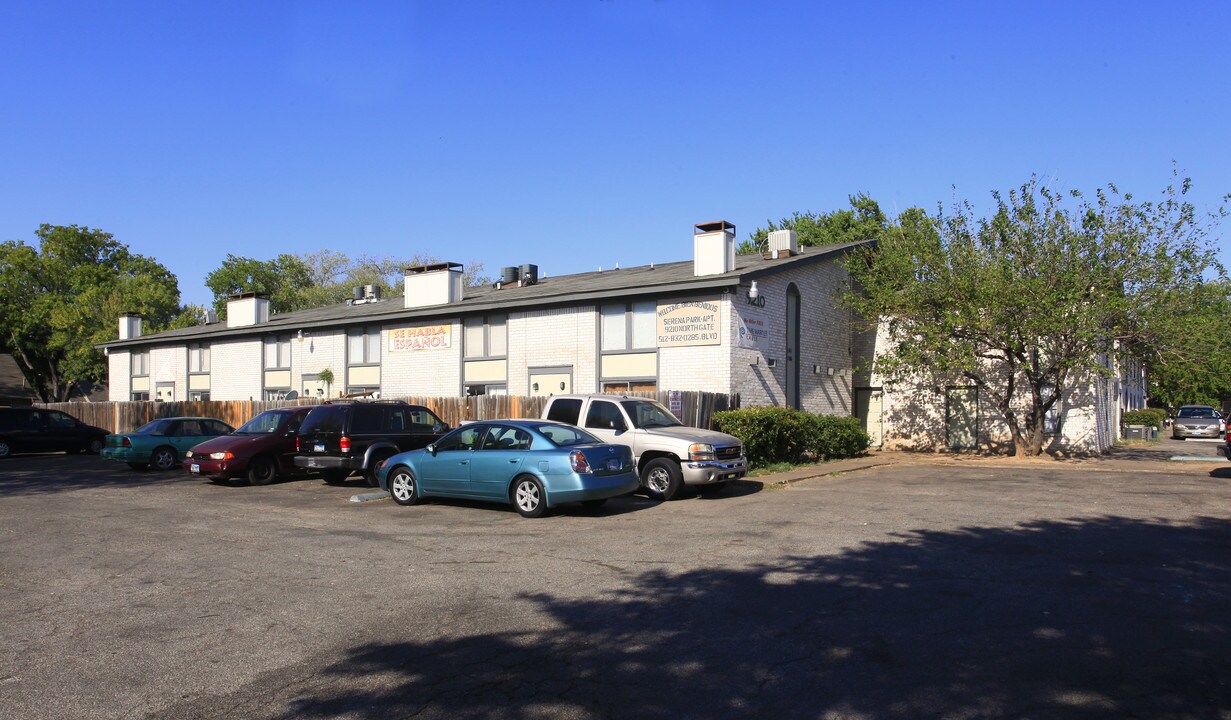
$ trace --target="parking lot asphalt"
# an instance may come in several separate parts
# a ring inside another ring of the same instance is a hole
[[[878,454],[780,484],[775,477],[740,482],[727,496],[656,503],[640,496],[617,498],[595,512],[571,507],[535,522],[499,506],[441,500],[406,509],[388,501],[349,503],[362,484],[333,487],[311,478],[259,487],[223,487],[181,474],[135,473],[92,456],[18,456],[0,464],[0,715],[11,718],[642,718],[792,717],[809,718],[1231,718],[1231,468],[1217,455],[1208,464],[1170,462],[1125,450],[1102,460],[1063,462]]]

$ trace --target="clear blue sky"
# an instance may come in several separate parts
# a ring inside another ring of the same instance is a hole
[[[1231,3],[1037,2],[766,3],[621,0],[540,2],[0,2],[0,240],[31,241],[40,222],[94,226],[167,265],[178,277],[184,303],[209,300],[202,278],[230,253],[264,259],[320,249],[483,262],[489,275],[504,265],[534,262],[551,275],[690,258],[692,224],[717,218],[733,221],[741,239],[768,218],[844,207],[850,194],[866,190],[890,211],[964,197],[984,204],[991,189],[1008,189],[1038,173],[1065,188],[1091,189],[1109,181],[1148,197],[1168,183],[1172,160],[1194,180],[1197,204],[1211,210],[1231,186]]]

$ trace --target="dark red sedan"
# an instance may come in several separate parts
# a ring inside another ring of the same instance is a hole
[[[185,454],[183,467],[191,475],[205,477],[217,481],[244,479],[254,485],[265,485],[279,478],[303,473],[293,462],[296,449],[296,433],[312,406],[300,406],[264,411],[231,434],[218,437],[196,445]]]

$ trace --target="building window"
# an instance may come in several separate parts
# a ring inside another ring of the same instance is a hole
[[[656,348],[656,315],[657,305],[655,301],[641,301],[625,304],[605,305],[600,308],[601,322],[601,348],[603,352],[629,350],[651,350]]]
[[[189,401],[198,402],[206,402],[210,400],[210,393],[207,389],[203,391],[199,390],[194,390],[188,392],[189,398],[188,396]]]
[[[134,377],[143,377],[149,375],[149,351],[131,352],[131,375]]]
[[[210,353],[209,346],[197,344],[198,345],[190,345],[188,350],[189,364],[189,374],[208,374],[210,371]]]
[[[377,328],[347,330],[348,365],[378,365],[381,360],[381,330]]]
[[[507,395],[507,385],[503,383],[497,384],[468,384],[464,385],[464,391],[466,396],[493,395]]]
[[[507,356],[507,315],[481,316],[466,318],[464,322],[463,334],[464,354],[465,358],[502,358]]]
[[[133,391],[131,394],[131,401],[150,401],[150,393],[147,391]]]
[[[291,365],[291,345],[289,336],[273,338],[265,338],[264,343],[264,349],[265,369],[289,369]]]

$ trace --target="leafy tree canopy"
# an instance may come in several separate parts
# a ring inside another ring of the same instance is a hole
[[[877,361],[877,370],[892,380],[923,379],[941,386],[954,383],[975,385],[996,407],[1007,423],[1017,455],[1034,455],[1043,452],[1045,416],[1075,384],[1110,374],[1108,356],[1136,356],[1150,372],[1164,362],[1171,373],[1197,385],[1211,380],[1210,350],[1189,339],[1213,337],[1220,320],[1206,277],[1225,278],[1210,237],[1218,217],[1203,219],[1185,199],[1189,181],[1167,187],[1160,201],[1139,201],[1111,186],[1086,197],[1079,192],[1059,193],[1034,178],[1006,195],[994,192],[995,210],[980,217],[969,203],[958,203],[948,214],[939,208],[935,217],[909,210],[881,236],[879,243],[848,255],[847,266],[860,292],[849,293],[847,300],[862,317],[884,319],[893,348]]]
[[[28,382],[45,402],[68,400],[77,382],[101,383],[106,377],[105,355],[93,345],[118,338],[117,317],[126,312],[142,315],[151,331],[163,330],[180,315],[177,278],[154,259],[132,253],[109,233],[85,227],[41,225],[35,233],[40,245],[36,248],[17,240],[0,244],[0,348],[14,355]]]
[[[301,255],[282,254],[273,260],[263,261],[229,254],[221,266],[206,277],[206,285],[214,294],[213,307],[224,317],[228,295],[244,292],[258,292],[270,298],[272,311],[281,313],[341,303],[350,296],[353,287],[371,285],[379,287],[383,296],[388,297],[401,291],[404,270],[407,266],[440,262],[436,258],[418,255],[406,258],[362,254],[354,258],[337,251],[322,250]],[[484,284],[491,281],[482,275],[483,264],[471,263],[464,268],[463,277],[468,286]]]
[[[736,249],[739,254],[761,253],[767,250],[769,232],[780,230],[793,230],[797,233],[800,246],[806,247],[848,243],[878,239],[889,227],[890,223],[877,202],[866,194],[862,193],[848,197],[852,208],[838,210],[828,213],[796,212],[790,217],[775,222],[767,219],[767,227],[757,229]]]

